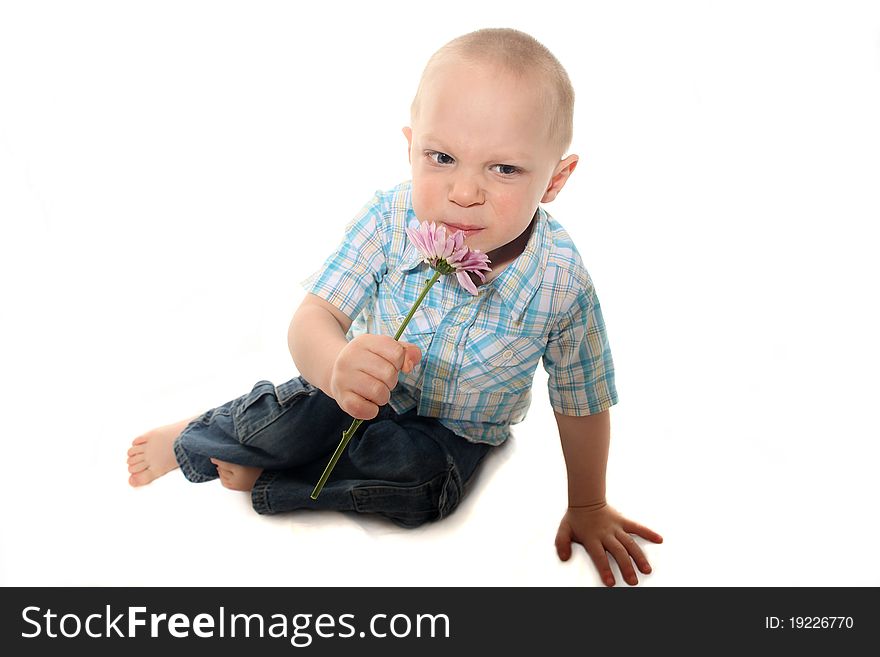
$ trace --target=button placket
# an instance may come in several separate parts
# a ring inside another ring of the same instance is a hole
[[[456,347],[459,355],[456,364],[456,380],[455,387],[463,393],[472,393],[478,389],[466,383],[458,383],[461,374],[467,340],[470,334],[470,330],[475,323],[478,314],[485,303],[485,296],[479,296],[475,299],[472,297],[467,298],[468,303],[463,306],[459,312],[461,320],[456,331],[457,338]],[[480,288],[479,292],[484,292],[484,288]],[[469,314],[464,314],[469,310]]]

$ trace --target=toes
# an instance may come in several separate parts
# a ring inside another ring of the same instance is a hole
[[[139,473],[133,475],[129,477],[129,484],[134,487],[142,486],[149,483],[153,480],[152,474],[146,470]]]
[[[141,462],[132,464],[129,465],[128,470],[132,474],[142,472],[148,468],[148,464],[145,460]]]
[[[216,466],[219,479],[222,485],[226,488],[230,490],[246,492],[252,490],[254,483],[262,471],[261,469],[249,467],[223,461],[216,458],[211,458],[210,461]]]
[[[130,465],[140,463],[146,460],[146,457],[144,453],[139,453],[141,454],[130,455],[126,462]]]
[[[145,448],[138,446],[133,446],[128,450],[127,455],[130,456],[134,456],[142,454],[145,452]]]
[[[240,482],[230,478],[221,478],[221,484],[226,488],[230,490],[239,491],[248,490],[241,486]]]
[[[146,434],[145,434],[138,437],[133,440],[132,445],[140,445],[144,444],[148,442],[149,438]]]

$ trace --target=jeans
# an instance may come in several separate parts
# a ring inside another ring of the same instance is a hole
[[[216,467],[209,461],[211,457],[241,465],[264,468],[252,490],[252,504],[259,514],[275,514],[299,509],[334,510],[379,514],[404,527],[415,527],[447,516],[457,508],[481,462],[492,446],[468,441],[443,426],[436,418],[417,416],[415,409],[399,415],[389,406],[381,407],[377,418],[364,422],[347,446],[316,501],[309,496],[352,419],[334,401],[300,376],[276,387],[269,381],[258,381],[251,392],[207,412],[189,423],[174,442],[174,454],[185,477],[191,482],[203,482],[218,478]]]

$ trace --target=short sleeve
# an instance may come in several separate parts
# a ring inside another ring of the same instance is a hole
[[[591,282],[576,298],[551,331],[543,358],[543,365],[548,374],[548,390],[552,409],[558,413],[571,416],[597,415],[618,402],[614,376],[614,365],[599,301]]]
[[[320,269],[301,283],[306,292],[314,294],[331,303],[351,319],[359,315],[372,297],[376,295],[378,286],[387,270],[382,227],[384,213],[381,193],[377,193],[374,197],[345,228],[344,238],[334,253],[328,258]]]

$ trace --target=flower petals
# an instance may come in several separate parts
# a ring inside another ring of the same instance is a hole
[[[477,295],[477,290],[475,285],[469,275],[466,271],[456,271],[456,277],[460,285],[473,295]]]
[[[474,272],[481,280],[485,281],[484,271],[491,271],[488,256],[478,250],[472,250],[464,244],[464,233],[458,230],[447,236],[446,227],[432,222],[421,222],[417,227],[406,227],[406,233],[423,257],[423,260],[436,270],[454,272],[460,285],[473,295],[477,294],[476,286],[467,272]]]

